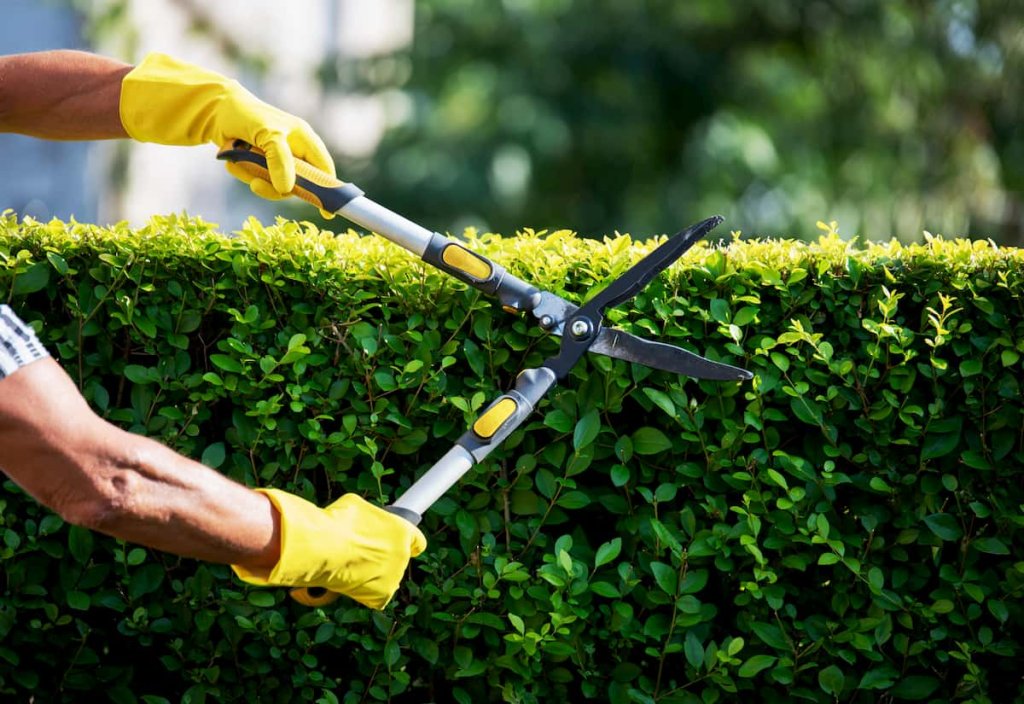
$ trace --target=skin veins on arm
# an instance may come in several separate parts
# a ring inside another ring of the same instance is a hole
[[[31,363],[0,382],[0,466],[17,485],[69,522],[136,543],[184,556],[213,562],[270,568],[279,560],[280,532],[279,517],[269,499],[151,440],[124,431],[104,421],[90,409],[72,381],[54,360],[47,358]]]
[[[120,138],[127,136],[120,119],[119,110],[121,82],[132,66],[116,60],[79,51],[57,50],[35,53],[0,56],[0,132],[10,132],[54,140],[86,140]]]

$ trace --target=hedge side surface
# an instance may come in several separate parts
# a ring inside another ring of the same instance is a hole
[[[983,242],[930,237],[922,245],[858,244],[840,239],[832,225],[815,244],[751,240],[695,248],[611,319],[621,328],[750,369],[757,379],[744,383],[697,382],[591,354],[542,404],[531,420],[434,507],[422,526],[430,542],[391,606],[377,614],[343,599],[321,610],[298,606],[280,589],[249,589],[221,566],[170,557],[69,526],[6,482],[1,496],[0,695],[5,701],[220,702],[702,702],[1022,701],[1024,626],[1024,404],[1020,382],[1024,349],[1024,255]],[[248,485],[280,487],[323,504],[351,491],[385,505],[448,449],[488,401],[558,348],[529,318],[507,315],[492,301],[420,263],[381,238],[323,233],[303,223],[251,224],[231,239],[197,218],[163,217],[138,230],[15,219],[0,217],[0,298],[33,324],[99,414],[128,430],[154,437]],[[470,244],[526,280],[580,302],[655,246],[622,236],[591,242],[560,232],[501,237],[466,232]]]

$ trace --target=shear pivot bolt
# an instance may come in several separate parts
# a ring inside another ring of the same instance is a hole
[[[584,320],[577,320],[572,322],[570,329],[571,334],[577,339],[584,338],[590,334],[591,328],[590,324]]]
[[[549,315],[543,315],[540,319],[540,325],[544,328],[549,328],[553,326],[554,322],[553,318]]]

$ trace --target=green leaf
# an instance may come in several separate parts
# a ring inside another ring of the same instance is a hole
[[[130,575],[129,594],[132,599],[137,599],[156,590],[163,581],[165,575],[165,571],[162,565],[155,563],[150,563],[142,566]]]
[[[634,452],[639,455],[654,455],[672,448],[672,443],[664,433],[656,428],[645,426],[637,430],[632,436],[632,440]]]
[[[716,298],[711,300],[709,306],[712,317],[716,322],[723,323],[729,323],[729,301],[722,298]]]
[[[755,622],[751,624],[751,628],[761,641],[775,650],[788,650],[790,646],[779,627],[775,625],[762,622]]]
[[[622,540],[619,536],[612,540],[601,545],[596,552],[595,561],[595,569],[611,562],[617,558],[621,551],[622,545]]]
[[[549,499],[553,497],[557,487],[554,475],[548,469],[539,469],[534,476],[534,482],[536,487],[542,496]]]
[[[573,428],[573,418],[563,411],[556,409],[546,414],[544,418],[544,424],[560,433],[569,433]]]
[[[875,593],[880,592],[884,586],[884,573],[877,567],[872,567],[868,572],[868,582]]]
[[[69,551],[76,561],[83,564],[87,563],[91,555],[93,548],[93,534],[88,530],[79,526],[73,525],[69,527],[68,538],[68,545]]]
[[[273,607],[276,601],[274,595],[271,591],[263,590],[261,591],[251,591],[247,596],[247,601],[254,606],[261,608],[266,608]]]
[[[582,491],[574,490],[563,493],[560,495],[556,503],[560,507],[572,510],[582,508],[590,504],[591,500],[588,494]]]
[[[771,481],[785,490],[789,489],[787,480],[785,478],[781,473],[776,470],[771,468],[767,468],[766,473]]]
[[[575,425],[573,440],[573,444],[574,450],[578,452],[583,448],[589,446],[597,437],[600,430],[600,418],[597,409],[592,409],[583,415]]]
[[[616,442],[614,449],[616,458],[621,462],[628,462],[631,460],[634,451],[632,441],[628,436],[620,436]]]
[[[921,458],[922,462],[946,456],[953,452],[958,446],[960,442],[962,423],[962,417],[935,424],[942,428],[942,432],[927,433],[922,448]]]
[[[841,669],[834,665],[825,668],[819,672],[818,677],[819,685],[823,691],[834,696],[839,696],[842,692],[845,685],[845,677]]]
[[[708,582],[709,574],[707,570],[700,569],[688,571],[679,588],[680,594],[693,594],[701,592]]]
[[[745,642],[742,637],[736,637],[731,640],[726,648],[727,654],[731,657],[736,655],[743,649]]]
[[[894,687],[890,691],[891,696],[897,699],[916,701],[927,699],[937,690],[941,683],[937,678],[929,676],[915,676],[917,675],[904,678]]]
[[[90,598],[88,594],[80,591],[69,591],[66,597],[68,606],[73,609],[83,611],[88,610],[91,604]]]
[[[535,492],[528,490],[516,490],[511,492],[510,497],[510,510],[514,513],[521,516],[530,515],[538,515],[542,513],[543,509],[546,505]]]
[[[226,450],[223,442],[219,442],[209,445],[202,454],[201,462],[208,467],[215,469],[219,468],[223,463],[226,457]]]
[[[924,522],[933,533],[941,539],[945,541],[954,541],[959,539],[962,535],[962,530],[955,517],[950,514],[942,513],[935,513],[924,517]]]
[[[618,588],[607,582],[601,581],[590,583],[590,590],[597,595],[609,598],[618,598],[622,596]]]
[[[1010,549],[1000,539],[993,537],[977,538],[971,542],[971,545],[980,552],[997,555],[1010,555]]]
[[[858,689],[888,689],[898,675],[898,672],[893,668],[889,666],[882,666],[870,670],[863,675],[858,685]]]
[[[157,328],[155,323],[150,319],[142,315],[136,315],[131,322],[148,338],[155,339],[157,335]]]
[[[681,557],[682,553],[682,544],[668,528],[656,518],[651,518],[650,524],[659,541],[669,548],[672,553],[677,557]]]
[[[63,520],[58,515],[52,514],[48,514],[41,520],[39,527],[39,534],[43,536],[52,534],[59,530],[64,524]]]
[[[869,487],[873,490],[882,493],[889,493],[893,490],[885,481],[879,477],[872,477],[869,482]]]
[[[765,669],[774,665],[777,661],[777,656],[761,655],[755,655],[745,661],[740,667],[737,674],[742,678],[750,678]]]
[[[966,360],[960,363],[959,368],[961,376],[966,377],[976,376],[976,375],[981,374],[984,368],[983,363],[980,359],[973,359],[969,360]]]
[[[611,470],[610,475],[612,482],[615,487],[621,487],[627,484],[630,478],[630,472],[628,468],[622,465],[614,465]]]
[[[989,611],[996,619],[1005,624],[1009,618],[1009,611],[1006,605],[1001,600],[989,599],[986,604]]]
[[[793,413],[799,420],[808,425],[817,426],[822,425],[822,414],[821,409],[818,403],[806,397],[790,398],[790,408]]]
[[[787,372],[790,366],[789,358],[784,353],[773,351],[769,354],[773,364],[784,373]]]
[[[572,558],[566,550],[563,549],[558,551],[557,558],[559,565],[567,575],[572,576],[574,571]]]
[[[155,369],[153,369],[139,365],[127,365],[124,369],[124,376],[132,382],[136,384],[147,384],[160,381]]]
[[[210,361],[218,368],[231,373],[244,373],[244,368],[240,362],[234,358],[224,354],[211,354],[209,357]]]
[[[28,269],[16,275],[12,289],[13,295],[24,295],[43,290],[49,282],[51,267],[48,262],[37,262],[28,267]]]
[[[657,406],[666,413],[670,418],[676,418],[676,410],[675,405],[668,395],[661,391],[650,388],[644,388],[643,393]]]
[[[46,255],[48,260],[55,271],[62,276],[68,273],[69,267],[66,260],[60,255],[54,252],[47,252]]]
[[[677,570],[670,565],[658,562],[652,562],[650,566],[656,582],[661,591],[670,596],[675,597],[677,592],[678,580]]]
[[[484,354],[476,343],[469,339],[463,340],[463,349],[467,362],[477,378],[481,378],[485,375],[486,361]]]
[[[704,661],[704,649],[693,630],[689,630],[684,640],[684,654],[688,663],[693,667],[700,671]]]

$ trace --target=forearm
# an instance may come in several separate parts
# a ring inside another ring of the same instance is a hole
[[[98,417],[90,410],[72,382],[53,360],[45,359],[30,364],[0,382],[0,465],[19,486],[73,523],[165,551],[215,562],[267,567],[277,562],[280,542],[277,512],[267,498],[153,441],[118,429]]]
[[[0,132],[11,132],[49,139],[65,140],[121,138],[127,136],[120,119],[119,106],[122,79],[133,67],[119,61],[83,52],[60,50],[0,57]]]
[[[277,562],[280,539],[276,512],[266,497],[228,479],[214,470],[184,457],[155,441],[108,426],[105,447],[94,456],[97,463],[89,472],[107,484],[104,494],[112,499],[107,512],[97,516],[91,527],[101,532],[158,549],[211,562],[271,566]]]

